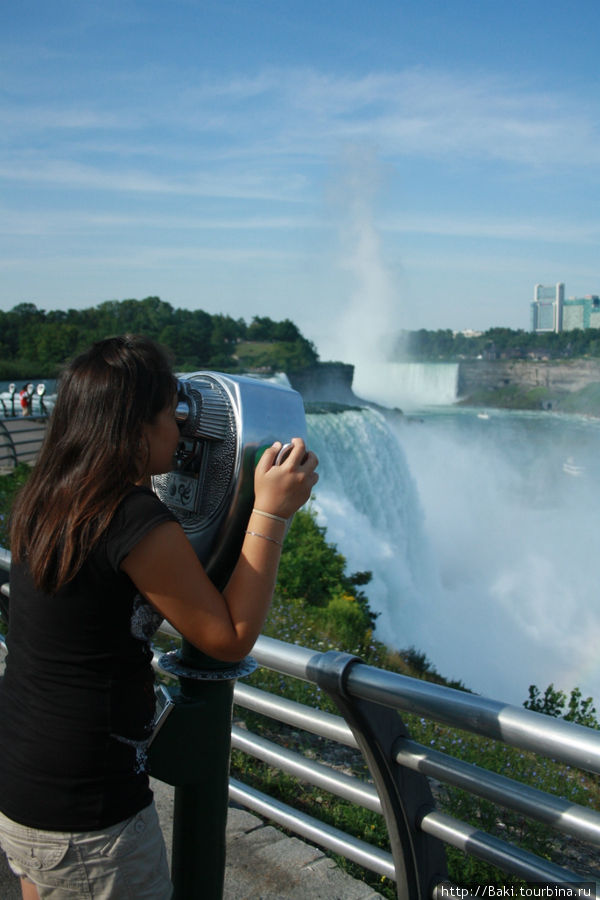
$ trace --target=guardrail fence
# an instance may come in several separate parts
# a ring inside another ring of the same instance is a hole
[[[436,810],[426,776],[479,796],[600,848],[600,812],[569,802],[411,740],[399,714],[406,712],[557,760],[592,773],[600,773],[600,732],[504,703],[368,666],[346,654],[320,653],[261,636],[253,653],[260,665],[277,672],[310,681],[323,687],[336,702],[343,718],[335,717],[237,683],[235,703],[286,723],[360,749],[368,763],[374,785],[363,784],[274,745],[234,729],[232,745],[332,792],[385,815],[392,853],[388,855],[295,814],[293,810],[234,783],[231,793],[236,800],[322,845],[396,881],[398,897],[443,896],[446,876],[441,844],[448,844],[529,882],[579,886],[586,878]]]
[[[261,636],[252,654],[261,667],[320,686],[334,701],[341,714],[337,716],[237,681],[233,701],[238,706],[315,735],[360,750],[368,766],[372,782],[339,772],[325,762],[305,757],[234,724],[231,737],[231,746],[303,781],[385,816],[391,851],[387,852],[234,779],[230,778],[229,795],[232,800],[328,850],[395,881],[399,899],[458,896],[448,881],[444,848],[447,844],[533,884],[553,885],[564,893],[527,894],[511,893],[507,896],[600,896],[600,870],[592,883],[588,875],[584,876],[437,810],[428,779],[458,788],[562,832],[600,849],[600,812],[565,800],[413,740],[401,718],[402,712],[461,729],[596,774],[600,773],[600,732],[519,707],[368,666],[349,654],[333,651],[323,653]],[[10,553],[0,547],[0,573],[9,571]],[[2,585],[3,594],[9,595],[9,584]],[[171,635],[175,632],[167,625],[164,630]]]
[[[0,418],[0,470],[13,468],[21,462],[34,462],[44,437],[47,420],[47,416],[34,416],[21,418]]]

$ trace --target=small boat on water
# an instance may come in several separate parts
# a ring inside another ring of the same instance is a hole
[[[563,471],[567,474],[573,477],[579,477],[584,474],[585,468],[576,464],[574,459],[571,455],[563,464]]]
[[[479,412],[481,413],[477,413],[477,418],[484,420],[486,420],[490,418],[489,414],[486,412]]]

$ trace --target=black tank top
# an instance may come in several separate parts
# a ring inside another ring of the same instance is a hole
[[[47,830],[84,831],[104,828],[131,816],[152,802],[144,756],[154,714],[154,681],[149,640],[162,618],[139,596],[131,579],[119,569],[122,561],[144,535],[163,522],[176,520],[169,510],[148,488],[136,487],[121,502],[108,529],[75,578],[53,596],[36,591],[26,564],[14,564],[11,570],[8,645],[5,676],[0,685],[0,810],[8,817],[24,825]]]

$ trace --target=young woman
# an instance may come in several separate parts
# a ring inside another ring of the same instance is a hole
[[[177,520],[148,487],[150,476],[170,470],[180,433],[175,421],[176,383],[162,349],[143,337],[117,337],[98,342],[69,365],[60,382],[56,404],[38,461],[13,510],[10,616],[6,673],[0,689],[0,843],[21,883],[24,900],[100,899],[165,900],[172,895],[165,850],[145,769],[145,752],[155,710],[149,638],[163,616],[204,653],[225,661],[239,660],[248,653],[260,632],[271,601],[287,519],[306,502],[317,479],[317,459],[298,438],[284,463],[274,466],[280,443],[266,450],[255,469],[255,503],[238,563],[224,592],[219,592],[207,577]]]

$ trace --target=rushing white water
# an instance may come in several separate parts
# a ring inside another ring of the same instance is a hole
[[[436,589],[435,570],[430,559],[417,492],[402,451],[381,414],[370,410],[308,416],[309,442],[319,457],[319,481],[315,504],[320,523],[327,526],[328,539],[338,544],[340,551],[347,557],[350,571],[369,570],[375,575],[368,591],[372,606],[379,614],[378,631],[389,636],[403,634],[421,595]]]
[[[473,410],[438,410],[390,427],[380,414],[370,411],[309,417],[309,437],[321,460],[316,506],[321,522],[327,526],[328,536],[348,559],[349,570],[372,569],[375,579],[366,589],[373,608],[380,613],[376,635],[394,647],[414,646],[424,651],[442,674],[463,680],[473,690],[511,702],[522,703],[530,683],[545,688],[550,682],[566,691],[577,685],[600,701],[600,616],[594,567],[594,552],[600,479],[596,462],[600,445],[600,422],[542,414],[492,412],[484,419]]]
[[[355,393],[363,399],[379,403],[385,406],[398,407],[404,410],[420,409],[429,406],[450,405],[457,399],[458,372],[458,363],[446,363],[434,364],[405,362],[405,363],[374,363],[356,365],[353,386]]]

